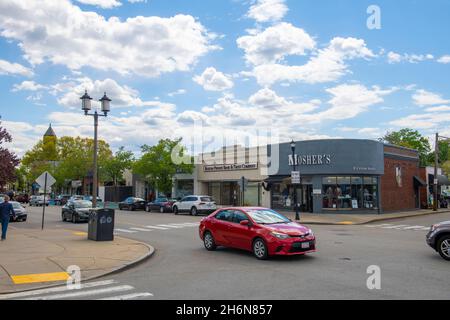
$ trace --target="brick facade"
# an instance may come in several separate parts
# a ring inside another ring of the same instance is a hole
[[[383,211],[389,211],[412,210],[419,207],[419,190],[422,189],[414,185],[414,176],[420,177],[419,160],[417,151],[387,145],[384,149],[385,155],[384,163],[385,167],[384,174],[381,178],[381,201]],[[397,168],[400,168],[401,172],[401,178],[397,179]]]

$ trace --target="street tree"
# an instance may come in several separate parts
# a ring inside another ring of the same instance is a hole
[[[123,178],[123,174],[126,169],[131,169],[134,159],[133,152],[124,150],[126,149],[122,146],[113,156],[104,160],[100,167],[100,174],[105,181],[112,181],[115,187]]]
[[[398,131],[389,132],[382,138],[387,142],[391,144],[404,147],[418,150],[419,153],[420,165],[428,165],[428,156],[431,150],[431,147],[428,139],[420,134],[419,131],[408,128],[405,128]]]
[[[163,139],[159,141],[157,145],[151,146],[145,145],[141,147],[142,151],[142,157],[133,164],[133,172],[142,176],[152,185],[157,189],[167,195],[171,194],[173,177],[179,172],[188,173],[192,173],[194,167],[193,162],[177,164],[172,159],[172,151],[177,147],[177,156],[181,158],[186,157],[186,147],[178,148],[183,138],[173,140],[169,139]]]
[[[15,170],[19,163],[19,159],[16,154],[7,149],[3,144],[12,142],[12,137],[9,133],[5,128],[1,126],[1,121],[0,123],[0,190],[2,190],[7,183],[15,181]]]

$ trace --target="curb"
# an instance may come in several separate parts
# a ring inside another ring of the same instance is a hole
[[[82,279],[81,282],[89,281],[103,277],[125,271],[140,264],[149,259],[153,256],[156,251],[154,247],[146,243],[142,242],[136,241],[137,243],[145,246],[149,249],[148,253],[131,262],[101,274]],[[63,283],[57,283],[59,284],[44,285],[19,291],[6,291],[0,293],[0,297],[5,294],[9,294],[13,293],[33,291],[36,290],[57,287],[65,284]],[[131,239],[120,237],[116,237],[129,240]]]
[[[448,208],[447,210],[435,212],[429,212],[417,214],[407,214],[402,216],[392,217],[386,217],[374,218],[370,220],[362,222],[354,223],[332,222],[317,222],[299,221],[300,223],[310,225],[337,225],[341,226],[352,225],[362,225],[369,224],[375,222],[392,220],[399,219],[407,218],[424,216],[429,215],[444,213],[449,213],[450,211]]]

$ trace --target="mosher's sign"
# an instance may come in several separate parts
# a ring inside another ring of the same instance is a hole
[[[289,154],[289,164],[290,166],[297,165],[327,165],[331,164],[331,155],[327,154],[320,155],[299,155],[295,154],[293,157],[292,153],[290,156]],[[294,162],[295,159],[295,164]]]

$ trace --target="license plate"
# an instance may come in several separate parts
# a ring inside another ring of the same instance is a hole
[[[310,243],[308,242],[304,242],[306,243],[302,243],[301,246],[302,249],[309,249],[310,247]]]

